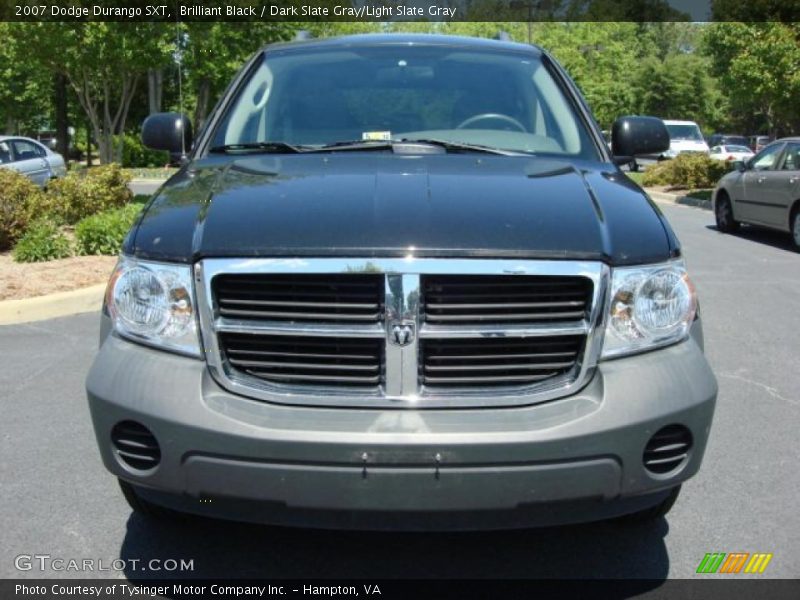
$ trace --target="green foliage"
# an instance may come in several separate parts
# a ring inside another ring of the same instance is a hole
[[[116,163],[89,169],[80,174],[70,173],[64,178],[51,182],[47,194],[48,199],[46,211],[56,220],[69,224],[73,224],[85,217],[111,208],[123,206],[131,201],[133,196],[128,186],[130,175],[125,172]]]
[[[800,117],[797,110],[797,99],[800,94],[800,23],[762,22],[720,22],[708,26],[705,37],[706,51],[711,58],[714,73],[728,93],[734,121],[747,126],[742,128],[744,133],[752,132],[756,129],[773,134],[783,132],[788,134],[800,126]],[[763,124],[763,130],[753,118],[755,114]]]
[[[14,247],[13,252],[13,257],[16,262],[28,263],[33,262],[40,262],[69,257],[72,253],[71,243],[52,221],[40,220],[30,226]]]
[[[39,128],[47,119],[50,106],[48,95],[51,90],[51,74],[31,64],[30,50],[31,42],[26,36],[23,28],[18,23],[0,22],[0,92],[0,125],[3,129],[0,133],[13,134]]]
[[[42,206],[44,196],[41,190],[26,177],[16,171],[6,168],[0,168],[0,250],[8,249],[23,233],[37,209]]]
[[[720,178],[728,172],[729,166],[726,162],[712,159],[703,154],[682,154],[673,159],[663,161],[646,168],[642,178],[642,185],[647,186],[659,186],[659,185],[692,189],[714,187]]]
[[[144,146],[139,136],[134,134],[126,134],[122,136],[115,136],[115,143],[122,142],[123,147],[122,154],[122,166],[125,168],[149,168],[162,167],[169,162],[169,153],[165,151],[152,150]]]
[[[126,235],[133,225],[142,209],[141,204],[130,204],[121,208],[107,211],[87,217],[79,222],[75,229],[77,248],[79,255],[115,255],[119,253]]]

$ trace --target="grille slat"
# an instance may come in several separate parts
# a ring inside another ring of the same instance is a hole
[[[297,320],[301,319],[317,321],[339,321],[343,320],[354,321],[369,321],[374,322],[379,319],[380,314],[375,312],[363,314],[329,313],[296,312],[286,311],[260,311],[229,309],[221,306],[220,315],[227,316],[259,318],[274,320],[284,319],[291,320]]]
[[[383,317],[384,276],[375,274],[278,274],[248,275],[222,274],[214,278],[213,283],[219,314],[223,317],[246,318],[256,320],[283,321],[312,321],[322,323],[362,322],[379,322]]]
[[[543,320],[572,320],[581,319],[584,315],[584,310],[579,311],[561,312],[520,313],[516,314],[512,313],[491,313],[437,314],[426,320],[437,322],[452,322],[456,321],[473,322],[490,321],[494,322],[505,321],[522,321],[531,322]],[[428,310],[440,310],[440,307],[433,305],[428,305]]]
[[[220,344],[229,364],[234,368],[251,376],[277,383],[370,386],[376,386],[380,383],[383,357],[383,339],[345,339],[322,337],[241,334],[221,333],[219,337]]]
[[[568,373],[576,367],[584,341],[584,336],[560,336],[551,338],[526,338],[522,339],[484,338],[471,339],[468,344],[459,339],[437,340],[423,340],[421,344],[421,376],[425,386],[470,386],[530,384]]]
[[[506,275],[491,276],[475,275],[427,275],[422,277],[424,321],[431,324],[518,323],[530,323],[583,320],[586,316],[591,303],[592,285],[588,278],[571,276],[528,276]]]

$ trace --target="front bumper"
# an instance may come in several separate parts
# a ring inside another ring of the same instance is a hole
[[[110,334],[104,341],[87,379],[87,394],[103,463],[112,473],[134,485],[141,496],[152,502],[187,512],[258,522],[358,528],[473,528],[530,526],[594,520],[636,511],[659,503],[672,488],[697,473],[705,449],[717,394],[716,382],[698,343],[700,331],[697,338],[650,353],[601,363],[589,384],[574,396],[527,407],[432,410],[348,409],[277,405],[233,395],[215,384],[203,362],[136,345]],[[645,470],[641,461],[645,444],[658,429],[677,422],[692,432],[693,446],[685,463],[673,473],[658,476]],[[122,420],[137,421],[151,430],[161,446],[161,464],[146,474],[132,469],[120,460],[111,442],[111,429]]]

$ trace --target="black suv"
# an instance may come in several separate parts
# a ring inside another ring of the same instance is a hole
[[[612,128],[613,157],[576,86],[545,51],[526,45],[450,36],[357,36],[270,46],[252,58],[232,83],[193,146],[188,120],[176,114],[154,115],[145,122],[142,139],[152,147],[174,151],[193,148],[185,165],[155,195],[127,238],[106,294],[100,349],[86,383],[100,453],[134,509],[152,515],[181,511],[262,522],[368,528],[485,528],[585,521],[632,513],[649,518],[664,514],[701,464],[718,390],[703,351],[696,296],[674,234],[658,208],[616,165],[668,148],[669,138],[660,119],[623,117]]]

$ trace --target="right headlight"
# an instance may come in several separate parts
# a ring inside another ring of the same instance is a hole
[[[687,337],[698,308],[695,289],[689,278],[683,260],[678,260],[658,265],[613,269],[611,294],[602,354],[602,358],[610,358],[643,351],[677,342]]]
[[[145,261],[123,256],[116,267],[108,284],[105,303],[117,333],[130,340],[193,356],[201,356],[194,298],[191,266]]]

